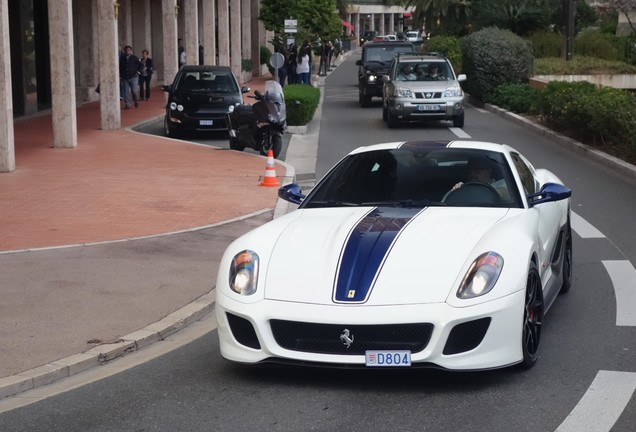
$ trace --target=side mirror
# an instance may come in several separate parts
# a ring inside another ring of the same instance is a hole
[[[172,88],[172,85],[164,85],[161,87],[164,92],[171,92]]]
[[[294,204],[301,204],[302,201],[306,196],[303,194],[299,185],[295,183],[291,183],[282,187],[278,191],[278,196],[282,199],[286,201],[290,202]]]
[[[465,74],[459,74],[461,75],[457,76],[457,81],[460,82],[466,81],[467,77]]]
[[[362,60],[360,59],[361,60],[357,60],[355,64],[358,66],[361,66],[362,64]]]
[[[391,81],[390,77],[386,75],[382,75],[381,80],[385,83],[387,83]]]
[[[531,207],[542,203],[559,201],[571,197],[571,190],[563,185],[555,183],[545,183],[542,187],[538,193],[529,195],[527,197],[530,208]]]
[[[247,93],[251,91],[250,87],[244,86],[242,87],[241,88],[241,92],[242,94]]]

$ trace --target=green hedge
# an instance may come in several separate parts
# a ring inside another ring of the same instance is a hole
[[[285,86],[283,89],[286,105],[287,121],[288,126],[298,126],[305,125],[311,121],[314,116],[316,110],[320,99],[320,89],[306,84],[291,84]]]
[[[451,63],[456,74],[460,74],[462,69],[462,57],[461,50],[462,38],[451,36],[434,36],[425,42],[424,50],[428,52],[438,52],[448,58]]]
[[[533,88],[528,84],[516,84],[508,83],[497,87],[491,99],[491,103],[500,107],[516,113],[533,113],[537,112],[536,103],[539,91]]]
[[[636,96],[628,91],[606,87],[597,87],[593,84],[588,82],[571,82],[552,81],[539,93],[538,104],[539,111],[547,123],[554,128],[596,147],[605,152],[632,163],[636,163]]]

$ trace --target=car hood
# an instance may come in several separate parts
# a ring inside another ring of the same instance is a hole
[[[399,81],[399,86],[408,88],[413,92],[425,92],[429,91],[442,92],[446,90],[449,86],[457,85],[457,81],[442,80],[444,81]]]
[[[379,305],[435,303],[444,302],[461,278],[467,259],[473,260],[475,247],[483,236],[506,215],[508,209],[430,207],[424,209],[366,208],[339,208],[298,210],[301,214],[282,227],[266,267],[264,294],[267,299],[329,305],[333,303]]]
[[[365,64],[364,68],[366,71],[371,72],[377,74],[384,74],[384,75],[388,74],[390,64],[371,63],[366,65]]]
[[[212,110],[217,111],[219,110],[226,111],[229,105],[232,105],[237,102],[241,102],[241,96],[234,93],[216,93],[196,92],[184,91],[182,92],[176,93],[172,96],[174,101],[183,105],[186,111],[190,112]]]

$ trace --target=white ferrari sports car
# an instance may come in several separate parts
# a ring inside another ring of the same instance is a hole
[[[227,249],[220,264],[216,286],[216,315],[222,357],[240,363],[271,362],[340,367],[434,367],[452,370],[479,370],[517,365],[530,368],[538,359],[544,314],[558,295],[569,290],[572,277],[572,237],[570,225],[570,191],[551,171],[536,168],[515,149],[507,145],[475,141],[382,143],[354,150],[333,167],[305,197],[296,183],[280,188],[279,197],[300,205],[297,209],[238,238]]]

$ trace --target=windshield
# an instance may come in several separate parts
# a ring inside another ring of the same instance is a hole
[[[225,93],[237,93],[239,90],[235,78],[229,73],[216,73],[208,71],[189,71],[182,74],[177,81],[175,85],[175,90],[180,91],[204,92]]]
[[[411,207],[444,206],[511,207],[522,208],[522,203],[506,160],[501,153],[480,150],[448,148],[440,146],[411,146],[407,143],[400,148],[366,152],[347,156],[323,178],[304,201],[300,207],[307,208],[351,206],[394,206]],[[475,178],[474,160],[489,166],[487,173],[481,173],[482,179]],[[463,184],[461,194],[451,191],[459,182]]]
[[[394,57],[398,53],[413,53],[413,47],[409,45],[397,45],[395,46],[381,46],[375,47],[369,46],[365,51],[365,62],[370,62],[389,63]]]

